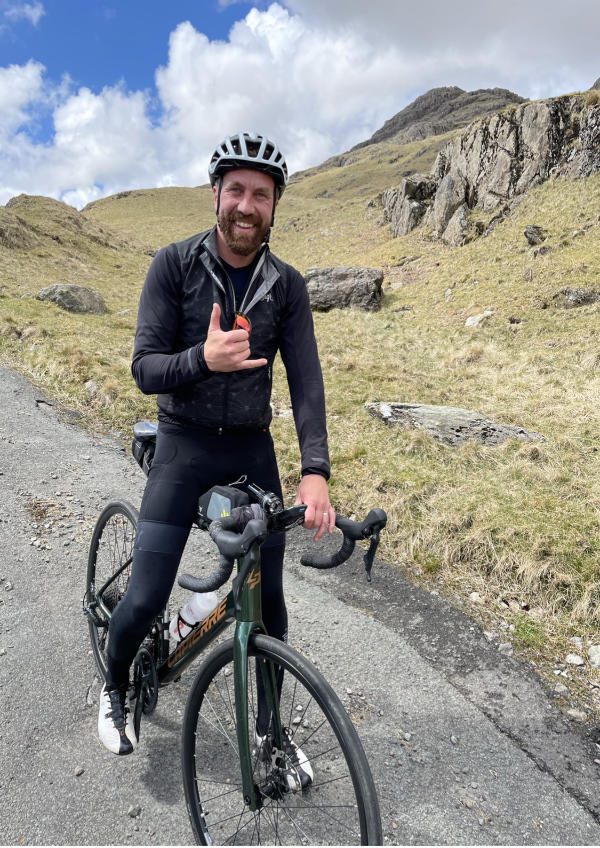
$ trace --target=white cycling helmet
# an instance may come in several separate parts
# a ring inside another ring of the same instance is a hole
[[[275,143],[259,133],[247,132],[240,132],[231,136],[226,137],[217,147],[211,157],[208,172],[211,185],[214,186],[226,171],[238,168],[253,168],[268,174],[273,178],[278,188],[280,197],[283,192],[288,180],[288,171],[285,159]]]

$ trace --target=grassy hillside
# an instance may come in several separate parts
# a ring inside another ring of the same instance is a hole
[[[563,286],[595,286],[600,276],[600,176],[577,182],[550,182],[535,189],[491,235],[460,248],[448,248],[419,231],[391,240],[375,198],[409,171],[428,171],[444,137],[404,146],[388,142],[351,152],[342,166],[311,170],[292,181],[279,211],[272,249],[299,267],[361,264],[385,268],[385,298],[379,314],[337,311],[314,315],[326,382],[333,470],[332,499],[341,512],[360,514],[376,503],[388,511],[390,520],[381,555],[402,565],[413,577],[447,594],[550,674],[570,649],[572,635],[600,642],[600,358],[598,305],[567,310],[553,306],[552,295]],[[203,187],[134,192],[94,203],[82,215],[52,201],[31,199],[0,211],[0,328],[3,357],[82,415],[91,426],[113,427],[127,434],[135,417],[153,416],[154,403],[136,392],[128,371],[138,295],[150,257],[147,250],[212,224],[210,191]],[[477,410],[500,422],[520,425],[545,435],[542,443],[508,442],[494,449],[471,443],[457,449],[444,446],[419,433],[390,429],[369,417],[363,404],[379,400],[455,405]],[[74,316],[34,299],[40,287],[57,281],[91,284],[103,293],[111,310],[108,316]],[[297,479],[297,446],[290,418],[276,417],[274,425],[285,483],[291,493]],[[587,667],[569,670],[571,684],[591,708],[600,709],[597,691],[589,685],[600,676]],[[552,252],[536,258],[522,233],[528,223],[545,227]],[[277,375],[274,402],[278,411],[290,405],[282,372]],[[476,329],[465,328],[466,317],[493,308],[490,321]],[[89,402],[83,384],[92,378],[102,386],[104,398]]]

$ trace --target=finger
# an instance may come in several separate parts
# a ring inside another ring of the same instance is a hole
[[[307,507],[304,518],[304,526],[308,529],[312,529],[315,525],[315,510],[314,506],[309,504]]]
[[[319,541],[324,535],[325,531],[328,527],[328,517],[326,513],[321,516],[321,522],[314,537],[314,541]]]
[[[330,534],[334,532],[336,517],[336,513],[333,507],[329,507],[329,532]]]
[[[213,303],[211,315],[209,323],[208,332],[212,332],[219,331],[221,328],[220,324],[221,312],[220,305],[217,303]]]
[[[329,508],[327,511],[317,512],[315,518],[321,518],[317,531],[315,534],[315,542],[318,542],[323,536],[328,529],[331,534]]]
[[[228,340],[238,342],[243,341],[248,342],[249,338],[249,334],[246,330],[240,329],[232,330],[227,332]]]
[[[265,359],[261,359],[253,360],[247,359],[239,364],[238,368],[241,370],[245,370],[253,368],[262,367],[266,366],[269,362]]]
[[[228,355],[236,358],[240,361],[250,358],[250,347],[247,341],[231,341],[227,340],[225,343],[224,349]]]

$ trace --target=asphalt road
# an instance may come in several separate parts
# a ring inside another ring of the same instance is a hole
[[[395,567],[376,562],[372,585],[366,585],[359,556],[334,573],[314,573],[299,566],[299,552],[310,543],[301,529],[290,539],[286,591],[291,618],[290,640],[317,662],[350,709],[371,763],[379,792],[386,844],[600,844],[599,750],[588,729],[565,719],[528,667],[499,652],[471,622],[437,596],[412,587]],[[68,415],[60,414],[20,376],[0,368],[3,415],[0,424],[0,484],[3,508],[0,518],[0,844],[188,844],[192,838],[185,808],[180,770],[180,722],[193,670],[162,692],[156,713],[143,724],[141,745],[132,757],[118,758],[103,750],[96,737],[98,685],[81,608],[89,536],[99,510],[110,499],[120,495],[139,505],[144,475],[114,440],[89,436]],[[208,540],[198,532],[187,562],[208,550]]]

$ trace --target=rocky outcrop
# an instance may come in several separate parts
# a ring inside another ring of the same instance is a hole
[[[431,203],[437,187],[437,181],[430,175],[415,174],[403,179],[398,188],[389,189],[384,192],[382,198],[383,207],[390,210],[389,220],[394,236],[403,235],[409,232],[420,223]]]
[[[387,140],[403,143],[426,138],[466,126],[477,118],[496,113],[507,106],[524,102],[523,98],[508,90],[499,88],[483,89],[467,92],[456,86],[435,88],[422,95],[390,119],[369,139],[355,146],[353,150]]]
[[[587,177],[600,169],[600,105],[588,100],[583,94],[537,102],[528,102],[472,124],[461,134],[449,142],[439,153],[431,174],[437,187],[422,218],[434,236],[456,243],[456,226],[447,237],[446,232],[453,215],[465,203],[467,209],[477,208],[486,211],[502,210],[505,215],[527,190],[551,177],[562,176],[573,178]],[[395,197],[387,191],[384,200],[384,215],[387,220],[408,220],[408,197],[399,190]]]
[[[437,440],[452,446],[460,444],[470,439],[474,439],[486,445],[497,445],[511,438],[528,441],[544,439],[542,435],[517,426],[498,424],[476,412],[454,407],[399,403],[369,403],[365,405],[370,413],[390,425],[396,425],[406,429],[416,429],[424,431]]]
[[[365,268],[333,267],[335,268],[316,268],[308,270],[305,276],[312,310],[320,311],[328,311],[333,308],[344,308],[353,307],[369,311],[379,310],[382,297],[383,271],[379,269]]]
[[[41,290],[38,295],[38,300],[54,302],[61,308],[67,311],[78,313],[103,314],[108,311],[102,295],[91,289],[81,286],[69,284],[56,284]]]

